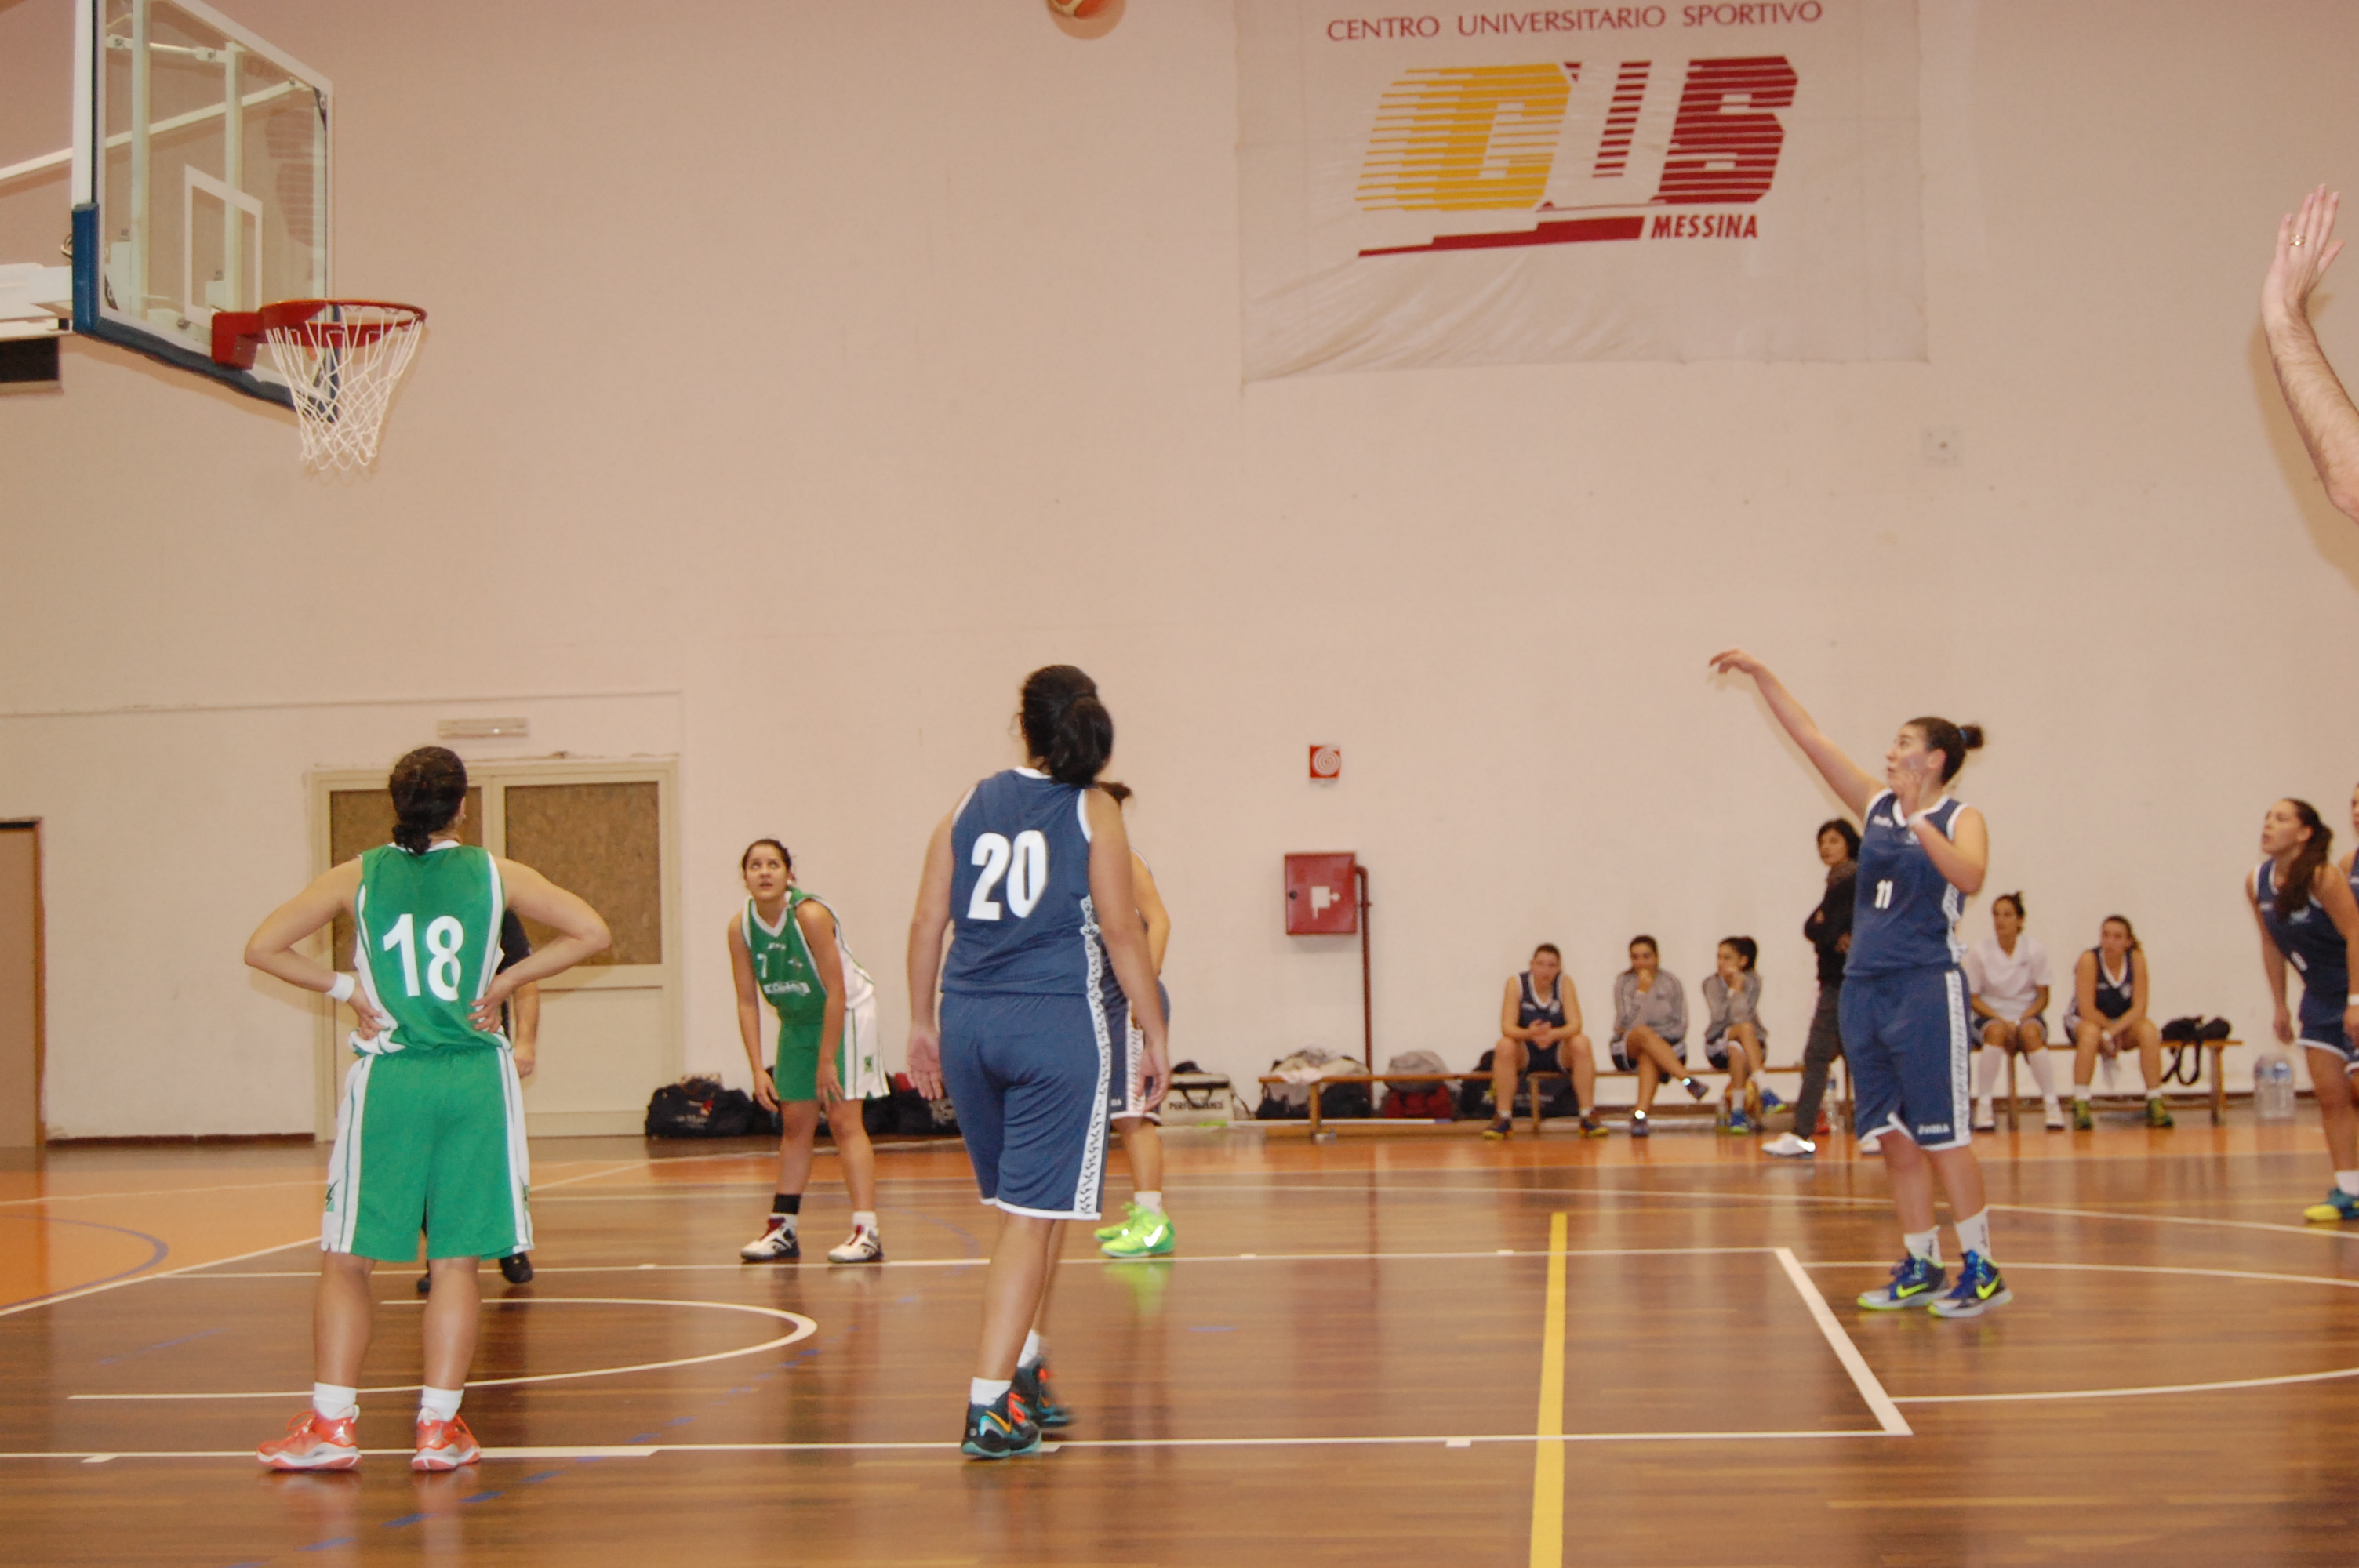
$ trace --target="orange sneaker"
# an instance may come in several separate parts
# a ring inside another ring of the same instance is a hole
[[[360,1459],[353,1417],[330,1421],[310,1409],[289,1420],[285,1437],[263,1444],[256,1451],[257,1459],[267,1467],[291,1471],[348,1470],[356,1466]]]
[[[447,1422],[419,1420],[416,1427],[417,1447],[411,1467],[418,1471],[448,1471],[479,1461],[481,1451],[462,1418],[455,1416]]]

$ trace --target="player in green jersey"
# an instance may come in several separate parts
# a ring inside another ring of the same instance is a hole
[[[762,1235],[740,1251],[747,1263],[798,1260],[799,1204],[810,1173],[819,1116],[826,1115],[854,1210],[853,1234],[826,1255],[834,1263],[882,1262],[884,1257],[876,1216],[874,1154],[863,1120],[863,1101],[889,1093],[881,1060],[873,983],[845,946],[838,924],[827,905],[795,884],[790,854],[777,839],[764,838],[748,847],[740,864],[749,899],[727,928],[740,1027],[758,1102],[781,1113],[783,1130],[772,1209]],[[766,999],[779,1020],[775,1065],[766,1069],[762,1059],[760,1007]]]
[[[478,1260],[504,1257],[531,1243],[520,1087],[508,1040],[497,1031],[502,1004],[522,986],[549,978],[608,946],[608,927],[587,903],[524,866],[459,841],[468,781],[462,761],[447,750],[428,746],[397,762],[388,786],[398,818],[393,841],[334,868],[263,921],[246,945],[245,962],[290,984],[350,1004],[357,1018],[323,1215],[322,1268],[314,1316],[316,1380],[311,1407],[257,1455],[277,1469],[349,1469],[358,1464],[356,1386],[371,1328],[370,1277],[375,1262],[413,1260],[423,1230],[432,1286],[422,1317],[424,1378],[412,1467],[443,1471],[474,1461],[480,1454],[458,1411],[478,1331]],[[555,928],[560,935],[521,962],[495,975],[502,918],[508,908]],[[341,914],[353,920],[355,975],[341,975],[293,949]]]

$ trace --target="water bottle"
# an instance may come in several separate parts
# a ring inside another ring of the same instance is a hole
[[[2256,1121],[2279,1123],[2293,1121],[2295,1114],[2295,1088],[2293,1063],[2284,1054],[2273,1052],[2266,1054],[2256,1066],[2254,1097]]]

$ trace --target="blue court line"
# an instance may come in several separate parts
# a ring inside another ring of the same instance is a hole
[[[155,1351],[189,1343],[224,1332],[224,1328],[218,1327],[154,1344],[136,1350],[100,1359],[95,1365],[108,1366]]]
[[[83,1281],[39,1294],[0,1303],[0,1306],[12,1307],[34,1304],[128,1278],[154,1268],[169,1255],[168,1245],[158,1238],[123,1227],[63,1217],[8,1212],[0,1214],[0,1220],[16,1220],[92,1228],[127,1235],[150,1245],[154,1251],[147,1260],[117,1273],[96,1280]]]

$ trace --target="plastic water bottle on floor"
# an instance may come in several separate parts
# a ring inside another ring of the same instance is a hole
[[[2256,1065],[2255,1075],[2255,1106],[2256,1121],[2277,1123],[2293,1121],[2295,1115],[2295,1087],[2293,1065],[2289,1058],[2280,1053],[2268,1053]]]

